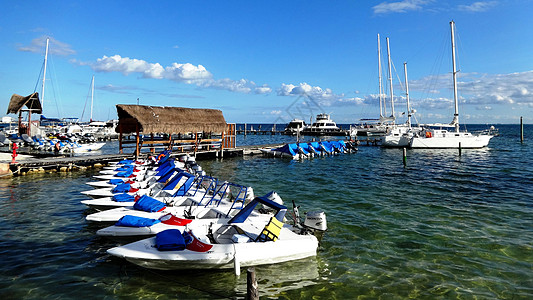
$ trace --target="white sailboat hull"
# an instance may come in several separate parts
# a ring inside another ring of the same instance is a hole
[[[472,148],[482,148],[487,146],[489,142],[492,137],[491,135],[474,135],[469,133],[463,132],[444,132],[442,133],[438,133],[430,137],[424,136],[416,136],[411,139],[410,146],[412,148],[461,148],[465,149]]]

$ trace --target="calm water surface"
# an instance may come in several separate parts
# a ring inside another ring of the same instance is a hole
[[[319,209],[326,212],[329,227],[316,258],[256,268],[260,293],[263,298],[283,299],[533,299],[533,157],[532,144],[527,135],[533,133],[533,126],[526,126],[526,143],[520,143],[518,126],[499,126],[501,135],[493,139],[486,150],[463,150],[461,157],[456,150],[408,150],[407,167],[402,164],[402,150],[362,146],[357,154],[298,161],[257,157],[235,158],[200,162],[206,172],[222,179],[253,187],[257,196],[276,190],[288,205],[294,199],[302,212]],[[92,212],[79,202],[86,197],[79,192],[90,188],[86,184],[98,170],[61,174],[44,174],[0,179],[0,257],[2,261],[0,295],[8,299],[67,299],[71,298],[120,299],[128,298],[151,299],[206,299],[243,298],[246,292],[246,276],[235,277],[232,271],[156,271],[143,269],[120,259],[108,256],[105,251],[118,243],[95,236],[95,232],[101,226],[85,221],[85,216]],[[255,136],[238,137],[238,144],[271,144],[290,137]],[[116,145],[109,144],[108,151],[114,151]]]

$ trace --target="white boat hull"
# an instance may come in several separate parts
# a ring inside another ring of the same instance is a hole
[[[381,137],[381,146],[386,147],[409,147],[410,143],[410,137],[405,135],[386,135]]]
[[[421,136],[416,136],[412,138],[410,143],[410,147],[415,149],[424,148],[456,148],[469,149],[482,148],[488,146],[489,142],[492,137],[491,135],[475,135],[468,133],[461,132],[457,133],[453,132],[445,132],[447,133],[431,135],[431,137]]]
[[[211,249],[206,252],[197,252],[185,249],[181,251],[160,251],[155,248],[155,237],[146,239],[119,247],[112,248],[107,251],[111,255],[124,258],[133,263],[146,268],[165,270],[188,269],[231,269],[237,266],[242,267],[279,263],[316,256],[319,241],[312,235],[297,235],[288,229],[283,228],[278,241],[217,244],[213,244]]]

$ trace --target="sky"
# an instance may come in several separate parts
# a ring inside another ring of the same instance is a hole
[[[405,122],[406,100],[404,62],[407,68],[410,103],[418,123],[452,122],[454,112],[452,74],[450,20],[456,23],[456,47],[460,124],[518,124],[522,116],[525,123],[533,123],[533,0],[447,1],[423,0],[359,1],[355,0],[321,1],[68,1],[31,1],[0,1],[0,103],[6,112],[12,94],[29,95],[37,90],[41,96],[44,116],[56,118],[79,118],[84,121],[116,119],[116,104],[125,104],[220,109],[228,123],[287,123],[296,117],[308,122],[319,113],[328,113],[338,124],[355,124],[364,119],[379,117],[378,33],[380,34],[383,96],[388,98],[385,115],[391,114],[386,38],[389,38],[394,109],[398,122]],[[42,97],[43,69],[47,37],[49,45],[44,97]],[[94,94],[91,98],[91,80],[94,75]]]

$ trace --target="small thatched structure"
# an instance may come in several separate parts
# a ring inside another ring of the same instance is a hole
[[[28,96],[22,96],[17,94],[13,94],[8,107],[7,114],[11,113],[16,114],[20,113],[22,111],[30,111],[33,113],[42,114],[42,108],[38,93],[36,92]],[[28,109],[22,109],[25,105]]]
[[[187,134],[192,133],[195,137],[193,141],[197,147],[199,142],[196,134],[200,132],[209,133],[217,133],[222,134],[222,139],[227,128],[227,124],[221,111],[213,109],[198,109],[178,107],[165,107],[134,105],[116,105],[119,122],[116,131],[119,135],[119,143],[120,151],[122,151],[122,138],[123,134],[128,134],[135,133],[137,138],[136,155],[138,156],[140,152],[140,146],[156,143],[147,141],[140,142],[139,137],[140,133],[153,135],[157,134],[168,134],[170,137],[174,134]],[[171,139],[167,142],[172,148],[173,142]]]
[[[226,130],[226,122],[221,111],[213,109],[198,109],[178,107],[162,107],[135,105],[116,105],[119,119],[119,123],[116,132],[129,133],[141,132],[145,134],[165,133],[172,134],[196,132],[212,132],[221,133]]]
[[[13,113],[19,115],[19,134],[23,134],[26,133],[31,136],[31,131],[30,133],[31,125],[31,113],[42,114],[42,106],[37,91],[28,96],[22,96],[17,94],[13,94],[8,107],[7,114]],[[23,126],[22,121],[22,112],[28,112],[28,127]],[[26,107],[26,109],[23,108]]]

